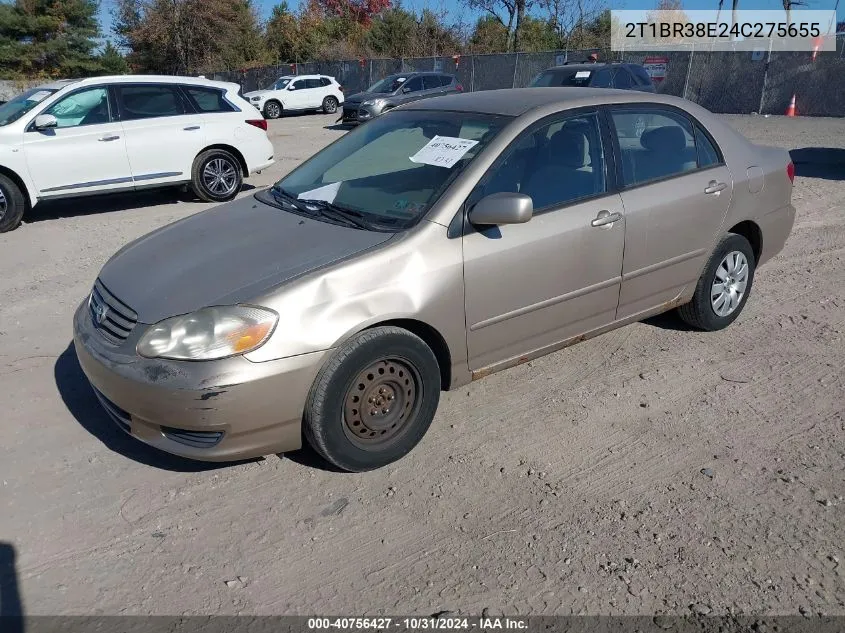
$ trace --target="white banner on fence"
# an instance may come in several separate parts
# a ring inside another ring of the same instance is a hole
[[[732,11],[678,9],[674,10],[611,10],[611,47],[613,51],[677,51],[700,50],[751,52],[757,49],[780,51],[836,51],[836,13],[831,10],[792,10],[789,14],[784,10],[744,10]]]

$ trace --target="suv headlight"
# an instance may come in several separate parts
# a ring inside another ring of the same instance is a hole
[[[256,102],[261,101],[262,97],[260,96],[253,96],[251,99],[251,101]]]
[[[363,101],[360,105],[362,106],[381,107],[385,104],[385,100],[381,99],[374,99],[370,100]]]
[[[140,340],[136,349],[142,357],[181,360],[214,360],[251,352],[265,343],[272,333],[278,321],[278,314],[270,309],[251,306],[238,305],[205,308],[189,314],[166,319],[150,327]]]

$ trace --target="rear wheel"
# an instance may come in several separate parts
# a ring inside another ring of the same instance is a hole
[[[271,119],[277,119],[281,117],[282,113],[282,107],[280,103],[276,101],[270,101],[265,104],[264,110],[264,114],[266,118]]]
[[[334,96],[329,96],[324,98],[322,108],[323,112],[327,114],[331,114],[336,112],[338,107],[338,101]]]
[[[400,328],[387,326],[374,328],[360,333],[341,346],[319,373],[312,388],[305,411],[303,429],[308,444],[330,463],[346,471],[361,472],[376,469],[401,459],[419,443],[433,420],[440,398],[440,372],[436,358],[430,348],[417,336]]]
[[[223,202],[231,200],[240,192],[243,182],[243,175],[240,163],[236,157],[224,150],[212,149],[202,153],[195,159],[192,171],[192,188],[198,197],[206,202]]]
[[[747,239],[740,235],[729,234],[719,242],[697,284],[694,296],[690,302],[677,310],[683,320],[694,327],[707,331],[715,331],[725,328],[738,318],[749,296],[753,282],[756,263],[753,250]]]
[[[23,194],[21,190],[13,180],[0,173],[0,233],[8,232],[15,229],[20,225],[26,206],[26,202]]]

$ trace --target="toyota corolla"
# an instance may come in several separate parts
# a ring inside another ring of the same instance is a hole
[[[266,190],[168,225],[125,246],[107,262],[74,316],[74,342],[81,366],[112,419],[133,437],[165,451],[198,460],[225,461],[297,450],[306,442],[332,464],[349,471],[373,470],[402,458],[422,440],[434,418],[441,392],[672,308],[694,327],[715,333],[737,319],[751,294],[755,270],[781,251],[795,221],[791,200],[794,171],[786,150],[753,145],[716,116],[689,101],[666,96],[603,89],[531,88],[445,96],[405,105],[341,137]],[[644,119],[649,127],[632,135],[632,121]]]

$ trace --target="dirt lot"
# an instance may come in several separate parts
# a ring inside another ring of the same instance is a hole
[[[0,541],[15,549],[17,578],[5,577],[6,590],[17,581],[25,614],[428,614],[445,610],[476,614],[639,614],[664,613],[845,614],[845,417],[845,213],[845,164],[830,168],[817,163],[799,166],[794,199],[799,212],[785,251],[759,271],[748,307],[735,325],[719,334],[690,333],[669,317],[628,327],[445,395],[429,436],[404,460],[379,472],[352,476],[324,471],[307,455],[276,457],[234,466],[204,466],[163,456],[122,435],[100,410],[78,367],[71,345],[71,315],[109,256],[128,240],[207,207],[162,193],[43,205],[20,230],[0,236]],[[845,149],[845,119],[730,117],[731,123],[752,139],[789,148],[824,147]],[[272,122],[272,135],[282,162],[250,183],[261,187],[343,132],[326,128],[333,119],[315,114]],[[810,152],[811,161],[838,156],[835,152]]]

